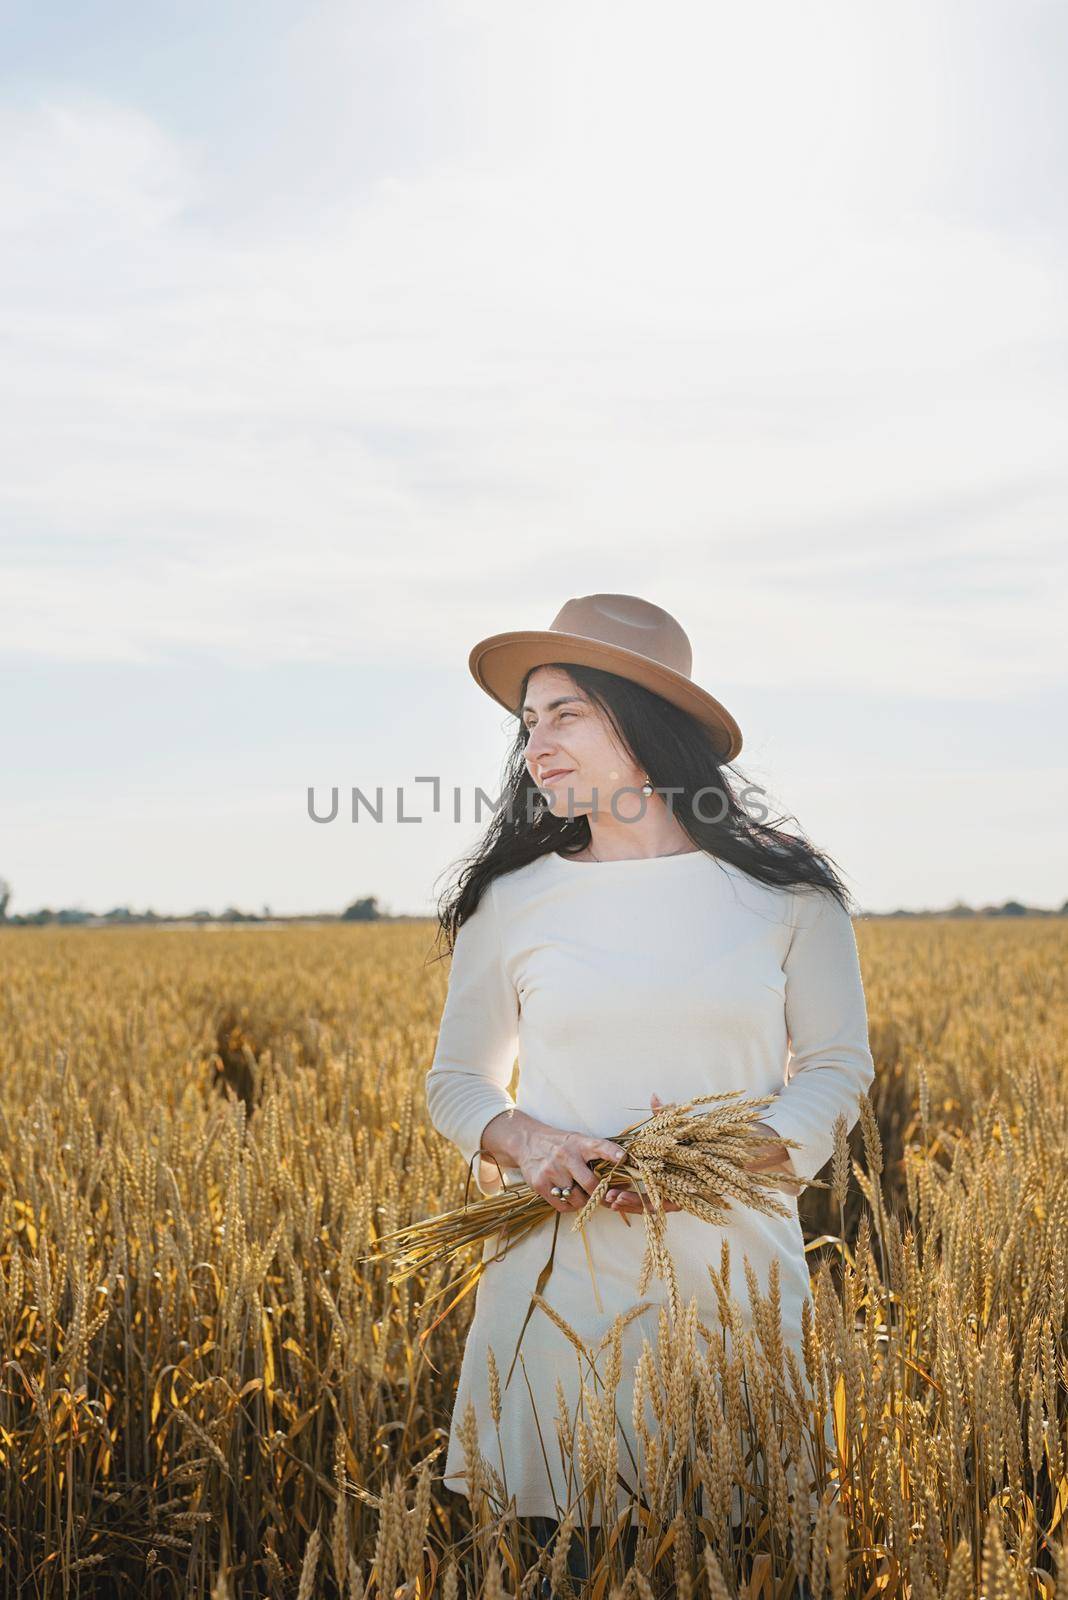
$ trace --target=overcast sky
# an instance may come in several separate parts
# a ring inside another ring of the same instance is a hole
[[[366,893],[393,911],[429,911],[454,861],[476,839],[475,788],[496,794],[511,721],[469,678],[466,653],[486,633],[548,624],[567,598],[598,590],[641,594],[675,613],[693,640],[695,678],[733,711],[746,741],[735,767],[834,857],[863,908],[1068,899],[1064,528],[1068,519],[1066,225],[1068,10],[1035,3],[762,4],[492,0],[148,5],[7,3],[0,66],[0,689],[3,694],[0,871],[15,887],[11,908],[333,910]],[[315,825],[305,810],[307,786],[384,789],[393,821]],[[432,812],[425,774],[464,796],[460,824]]]

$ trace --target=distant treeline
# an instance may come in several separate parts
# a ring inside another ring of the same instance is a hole
[[[339,921],[413,920],[404,914],[396,915],[380,909],[376,895],[356,899],[341,912],[323,912],[289,916],[277,916],[265,905],[258,914],[230,907],[219,913],[204,909],[177,915],[158,914],[154,910],[134,911],[124,905],[104,913],[68,908],[56,910],[45,908],[32,913],[8,915],[4,906],[0,904],[0,926],[36,926],[50,924],[101,926],[165,923],[289,923]]]
[[[985,905],[976,908],[959,901],[947,909],[928,909],[920,911],[902,908],[887,912],[862,911],[858,915],[868,918],[895,917],[926,918],[946,917],[951,918],[984,917],[1053,917],[1068,916],[1068,900],[1058,910],[1041,907],[1031,907],[1011,899],[1000,905]]]
[[[139,912],[124,906],[102,913],[67,908],[58,910],[47,908],[31,913],[10,915],[0,906],[0,926],[35,926],[55,924],[90,926],[94,927],[137,924],[272,923],[298,924],[337,921],[424,920],[409,914],[396,914],[380,909],[376,895],[356,899],[341,912],[327,911],[289,916],[273,914],[267,905],[258,914],[230,907],[218,913],[203,909],[184,914],[162,915],[150,909]],[[861,910],[857,915],[862,918],[875,918],[1056,917],[1068,915],[1068,900],[1057,910],[1029,906],[1011,899],[1000,905],[971,906],[960,901],[945,909],[914,910],[902,908],[887,912]]]

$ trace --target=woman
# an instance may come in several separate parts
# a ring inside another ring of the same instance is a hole
[[[646,1241],[639,1194],[611,1189],[580,1232],[566,1224],[596,1184],[589,1161],[623,1153],[611,1137],[658,1105],[731,1090],[777,1097],[759,1125],[770,1137],[752,1166],[778,1173],[788,1216],[770,1216],[736,1203],[724,1229],[673,1206],[665,1225],[684,1306],[693,1294],[707,1327],[720,1321],[708,1266],[718,1267],[723,1236],[740,1273],[744,1253],[766,1293],[770,1261],[780,1263],[783,1333],[801,1359],[801,1308],[810,1288],[795,1194],[830,1158],[837,1114],[851,1127],[874,1074],[856,942],[840,879],[813,846],[751,817],[727,785],[722,768],[741,751],[741,734],[729,711],[692,681],[690,640],[670,613],[636,596],[600,594],[569,600],[546,632],[497,633],[473,647],[469,663],[476,682],[520,719],[502,806],[440,917],[453,954],[448,991],[425,1091],[431,1124],[458,1147],[483,1194],[523,1179],[563,1215],[544,1297],[594,1351],[620,1312],[632,1309]],[[517,1509],[542,1538],[577,1500],[580,1484],[555,1429],[559,1382],[574,1414],[583,1376],[577,1352],[557,1324],[538,1308],[522,1326],[553,1232],[546,1224],[501,1254],[488,1242],[458,1384],[443,1482],[466,1492],[461,1427],[468,1401],[474,1406],[480,1447]],[[664,1286],[655,1277],[642,1298],[653,1304],[623,1330],[619,1474],[631,1480],[630,1390],[643,1339],[655,1345]],[[491,1350],[501,1383],[499,1421],[492,1416],[486,1364]],[[747,1311],[745,1286],[732,1275],[731,1292]],[[515,1098],[507,1091],[518,1051],[520,1074]],[[520,1358],[505,1386],[521,1331]]]

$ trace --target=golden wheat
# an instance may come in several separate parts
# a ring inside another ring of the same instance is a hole
[[[396,1596],[538,1595],[540,1581],[593,1596],[793,1596],[803,1575],[812,1595],[1068,1597],[1068,1263],[1067,928],[1062,920],[859,923],[877,1085],[848,1144],[840,1128],[825,1190],[806,1189],[801,1204],[813,1277],[801,1361],[783,1341],[775,1281],[762,1296],[726,1244],[708,1272],[717,1325],[669,1298],[634,1370],[622,1358],[621,1318],[591,1358],[581,1412],[542,1419],[543,1438],[570,1452],[574,1495],[558,1537],[542,1553],[507,1503],[493,1462],[479,1461],[474,1415],[456,1421],[477,1471],[473,1504],[441,1486],[442,1459],[472,1296],[437,1326],[449,1264],[429,1262],[400,1282],[368,1257],[389,1234],[458,1208],[463,1161],[427,1124],[423,1088],[448,979],[427,923],[264,930],[0,930],[0,1461],[0,1576],[4,1594],[122,1594]],[[675,1199],[697,1173],[666,1110],[647,1122],[637,1177]],[[641,1488],[632,1563],[616,1515],[617,1476]],[[646,1214],[649,1271],[665,1271],[655,1208]],[[589,1582],[574,1586],[568,1560],[582,1547]],[[487,1371],[488,1406],[499,1408],[499,1373]],[[638,1452],[633,1461],[617,1419],[626,1417]],[[722,1145],[723,1180],[741,1152]]]

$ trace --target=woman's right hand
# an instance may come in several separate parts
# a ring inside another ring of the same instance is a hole
[[[514,1160],[526,1183],[558,1211],[582,1210],[599,1181],[588,1164],[593,1159],[624,1161],[626,1154],[622,1147],[611,1140],[536,1122],[532,1119],[520,1138]],[[569,1186],[572,1192],[566,1196],[551,1194],[552,1188]]]
[[[579,1133],[542,1122],[520,1110],[499,1113],[483,1130],[483,1148],[523,1173],[523,1179],[557,1211],[580,1211],[599,1182],[588,1164],[594,1160],[623,1163],[628,1153],[613,1139],[601,1139],[590,1133]],[[564,1189],[569,1183],[572,1189],[569,1195],[552,1195],[553,1188]]]

